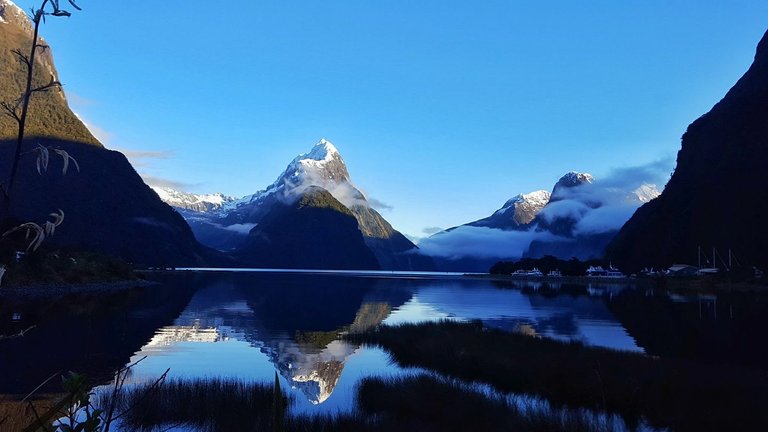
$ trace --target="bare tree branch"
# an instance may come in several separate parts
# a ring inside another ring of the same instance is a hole
[[[19,123],[20,120],[20,115],[18,110],[19,108],[18,103],[12,104],[6,101],[2,101],[0,104],[0,108],[2,108],[6,115],[12,118]]]
[[[29,68],[31,65],[29,58],[26,54],[22,53],[20,49],[13,49],[12,52],[18,58]]]
[[[30,93],[44,92],[49,90],[52,88],[61,88],[62,84],[58,81],[54,80],[55,79],[51,76],[50,82],[47,84],[34,88],[30,90]]]

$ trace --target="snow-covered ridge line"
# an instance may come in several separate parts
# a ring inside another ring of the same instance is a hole
[[[157,194],[161,200],[172,206],[180,208],[198,211],[214,211],[221,208],[226,203],[231,202],[236,200],[236,198],[224,195],[220,193],[208,194],[196,194],[179,191],[166,187],[150,186]]]
[[[510,209],[514,210],[516,205],[521,204],[525,204],[536,207],[543,207],[549,202],[551,193],[545,190],[539,190],[524,194],[519,194],[507,201],[502,208],[496,211],[495,214],[501,214],[505,213]]]
[[[239,208],[259,203],[278,192],[286,196],[296,191],[300,191],[309,186],[318,186],[326,189],[346,205],[350,204],[350,199],[356,203],[365,197],[348,197],[353,194],[346,190],[352,188],[346,166],[339,152],[331,142],[325,139],[320,139],[309,152],[301,154],[294,158],[272,184],[266,188],[255,193],[241,198],[228,197],[221,194],[191,194],[167,188],[153,187],[163,201],[175,207],[198,211],[216,213],[221,216],[237,211]]]

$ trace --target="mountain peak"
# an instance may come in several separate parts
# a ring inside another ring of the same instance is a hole
[[[344,161],[335,146],[329,141],[321,139],[309,152],[298,156],[290,163],[286,170],[272,186],[278,186],[283,183],[290,189],[300,186],[314,185],[328,188],[328,184],[335,184],[349,182],[349,174]]]
[[[337,148],[329,141],[323,138],[322,137],[315,145],[310,152],[302,156],[310,159],[317,160],[324,160],[339,154]]]
[[[557,201],[562,198],[562,194],[568,189],[586,184],[590,184],[594,182],[594,178],[591,174],[572,171],[562,176],[554,186],[551,196],[551,201]]]
[[[502,209],[508,208],[510,206],[517,203],[523,203],[527,202],[534,203],[540,203],[543,207],[549,200],[550,196],[550,192],[543,190],[539,190],[524,194],[519,194],[507,201]]]
[[[570,171],[560,178],[557,184],[566,187],[572,187],[587,183],[594,183],[594,178],[591,174],[587,173],[583,173],[574,171]]]

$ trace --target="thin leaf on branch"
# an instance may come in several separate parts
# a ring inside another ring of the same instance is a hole
[[[39,144],[33,151],[37,152],[36,165],[37,170],[38,174],[42,175],[42,172],[47,172],[48,165],[49,159],[49,149]]]
[[[66,175],[70,166],[70,162],[74,165],[78,172],[81,170],[76,159],[69,154],[66,150],[52,147],[50,148],[38,144],[38,146],[32,150],[37,153],[36,163],[36,167],[39,174],[47,171],[49,163],[51,150],[61,157],[63,162],[62,175]]]
[[[63,161],[62,175],[66,175],[69,165],[70,160],[74,165],[78,172],[80,172],[80,168],[78,163],[75,158],[71,156],[68,152],[62,149],[53,149],[55,153],[56,153],[62,157]]]
[[[15,227],[5,232],[2,236],[4,238],[16,232],[25,231],[25,241],[30,241],[26,249],[27,252],[32,252],[36,251],[46,238],[54,235],[55,229],[63,223],[64,217],[64,212],[59,209],[58,211],[50,214],[49,216],[53,219],[46,222],[41,226],[33,222],[28,222]]]
[[[32,222],[27,222],[11,229],[2,234],[4,238],[16,232],[22,231],[26,231],[25,240],[29,239],[30,235],[32,235],[32,239],[26,249],[27,252],[34,251],[40,246],[45,238],[45,230],[37,224]]]

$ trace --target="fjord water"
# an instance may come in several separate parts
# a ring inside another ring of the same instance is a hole
[[[180,272],[155,276],[162,285],[95,298],[63,299],[52,305],[3,305],[0,313],[3,334],[34,326],[24,337],[0,341],[0,394],[25,394],[54,373],[72,370],[86,373],[98,382],[105,382],[115,369],[145,357],[132,371],[131,382],[151,381],[170,367],[169,377],[227,377],[271,383],[276,370],[295,401],[295,412],[335,412],[352,406],[357,382],[365,376],[407,373],[392,363],[384,350],[345,342],[339,334],[365,331],[378,325],[441,319],[478,320],[490,327],[623,350],[637,351],[659,356],[682,357],[708,362],[733,363],[764,368],[768,365],[764,331],[768,306],[765,296],[744,293],[713,295],[677,295],[624,284],[582,285],[413,274],[377,273]],[[57,391],[55,382],[48,390]]]

